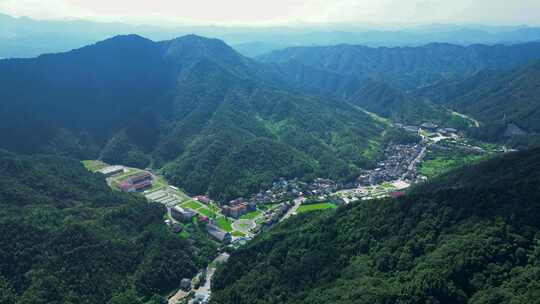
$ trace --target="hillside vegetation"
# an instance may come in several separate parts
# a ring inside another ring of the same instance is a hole
[[[540,58],[540,43],[531,43],[511,45],[472,45],[467,47],[441,43],[434,43],[423,46],[388,48],[384,47],[374,48],[357,45],[343,45],[312,47],[295,47],[269,53],[258,57],[259,61],[269,64],[285,83],[308,92],[320,94],[327,94],[362,107],[379,115],[402,123],[413,124],[429,121],[450,127],[465,129],[468,125],[467,121],[450,113],[437,101],[415,93],[427,86],[434,89],[428,91],[437,96],[454,93],[452,89],[440,83],[459,82],[487,69],[505,71],[512,70]],[[477,108],[502,115],[501,109],[487,106],[483,103],[479,103]],[[485,97],[489,94],[497,94],[499,88],[490,86],[488,91],[475,97]],[[468,111],[467,107],[460,104],[453,107],[457,112]],[[475,102],[467,99],[465,103]],[[499,96],[503,99],[509,96]],[[524,110],[520,113],[530,113]]]
[[[217,272],[213,286],[213,303],[450,303],[537,303],[540,289],[540,159],[540,150],[536,149],[507,155],[449,173],[430,183],[412,190],[407,196],[397,199],[367,201],[342,207],[334,211],[298,215],[234,253],[227,264]]]
[[[440,125],[462,129],[468,128],[471,124],[466,120],[453,114],[449,110],[438,104],[430,102],[424,97],[406,93],[403,91],[392,87],[385,83],[371,80],[366,80],[351,97],[347,98],[348,102],[381,116],[389,119],[394,122],[403,123],[413,125],[420,125],[427,121]]]
[[[424,96],[436,103],[442,104],[465,113],[478,120],[484,125],[479,135],[488,140],[495,140],[507,137],[515,137],[506,129],[510,125],[514,125],[521,129],[520,134],[540,134],[540,60],[523,66],[510,71],[500,71],[488,70],[480,72],[469,78],[461,81],[443,82],[431,87],[427,87],[419,91],[419,94]]]
[[[434,43],[416,47],[383,47],[375,48],[358,45],[349,45],[345,44],[329,46],[293,47],[259,56],[257,59],[263,62],[274,64],[284,75],[288,76],[288,81],[304,87],[310,87],[312,83],[317,84],[322,82],[328,84],[326,93],[338,90],[344,94],[351,93],[343,88],[355,89],[354,81],[361,82],[368,79],[384,82],[395,87],[408,90],[435,83],[444,79],[461,79],[485,69],[501,69],[506,70],[514,68],[540,58],[540,43],[533,42],[524,44],[508,45],[478,45],[463,46],[444,43]],[[304,73],[312,70],[319,71],[319,73]],[[335,75],[344,76],[336,81]]]
[[[203,244],[196,244],[201,250],[197,255],[188,243],[170,232],[163,223],[164,208],[155,204],[150,204],[142,197],[112,191],[107,185],[103,176],[86,170],[80,162],[55,156],[17,156],[0,150],[0,304],[44,304],[83,303],[87,304],[160,303],[161,296],[173,290],[183,277],[191,277],[199,267],[206,264],[213,249]]]
[[[20,153],[54,153],[85,159],[95,159],[142,168],[149,166],[162,168],[172,182],[193,194],[209,192],[215,198],[226,199],[248,194],[266,186],[279,177],[304,177],[323,176],[345,180],[355,175],[361,167],[373,161],[376,144],[381,142],[385,126],[353,106],[341,101],[296,92],[275,80],[275,74],[264,65],[242,56],[221,41],[191,35],[168,41],[154,42],[138,36],[131,35],[116,37],[66,53],[42,56],[32,59],[0,60],[0,98],[4,101],[0,108],[0,129],[7,131],[0,147]]]

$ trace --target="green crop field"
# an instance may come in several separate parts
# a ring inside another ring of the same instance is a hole
[[[432,152],[420,166],[420,173],[426,177],[431,178],[445,173],[451,170],[470,164],[477,162],[485,158],[485,156],[481,155],[474,154],[470,154],[459,152],[447,151],[449,152]]]
[[[216,214],[212,211],[206,208],[201,208],[196,210],[197,212],[206,216],[210,218],[215,217]]]
[[[316,204],[302,205],[298,208],[297,212],[300,213],[313,211],[320,210],[331,209],[335,209],[338,207],[337,206],[331,203],[320,203]]]
[[[243,237],[246,235],[242,232],[238,231],[232,231],[232,233],[230,233],[234,236],[239,237]]]
[[[234,231],[233,230],[232,225],[232,221],[223,216],[216,219],[217,223],[220,228],[228,232]]]
[[[259,216],[262,212],[261,210],[257,210],[243,215],[239,218],[243,219],[254,219]]]
[[[190,208],[188,209],[196,210],[204,206],[200,203],[196,201],[192,200],[186,202],[181,204],[181,207]]]

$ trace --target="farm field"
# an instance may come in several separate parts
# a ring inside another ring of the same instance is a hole
[[[257,210],[243,215],[239,218],[241,219],[254,219],[263,213],[261,210]]]
[[[197,212],[210,218],[212,218],[216,216],[216,213],[215,213],[211,210],[203,207],[196,210]]]
[[[204,206],[202,204],[198,202],[193,200],[190,200],[186,202],[181,204],[181,207],[190,208],[188,209],[196,210]]]
[[[216,221],[219,227],[225,231],[227,232],[231,232],[233,231],[232,224],[233,222],[229,219],[225,217],[222,216],[218,218],[217,217]]]
[[[298,208],[297,212],[300,213],[313,211],[329,209],[335,209],[338,207],[337,206],[331,203],[319,203],[317,204],[302,205]]]
[[[477,162],[485,158],[485,156],[481,155],[461,153],[450,154],[446,154],[435,152],[431,152],[434,154],[428,156],[425,161],[421,164],[420,169],[420,173],[428,178],[432,178],[445,173],[451,170]]]

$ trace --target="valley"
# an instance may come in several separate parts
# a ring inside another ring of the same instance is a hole
[[[190,281],[189,287],[182,287],[169,297],[169,304],[199,302],[204,303],[210,298],[211,292],[210,284],[217,263],[226,262],[229,250],[237,250],[246,245],[260,233],[269,231],[275,224],[281,223],[292,216],[308,212],[336,209],[338,206],[389,197],[397,198],[405,196],[409,187],[418,185],[456,168],[467,166],[505,152],[505,147],[471,141],[463,133],[451,128],[439,127],[431,123],[425,123],[419,126],[408,126],[388,122],[394,129],[407,131],[415,139],[410,143],[389,143],[385,148],[380,159],[373,168],[365,170],[353,181],[348,183],[338,183],[328,179],[318,178],[308,183],[296,178],[290,180],[282,179],[273,182],[272,187],[252,195],[249,199],[237,198],[227,202],[216,202],[206,195],[189,196],[183,191],[169,184],[163,176],[149,168],[144,170],[120,165],[110,165],[100,161],[82,161],[87,169],[105,175],[108,185],[116,191],[140,193],[150,202],[161,204],[168,210],[163,223],[180,238],[189,239],[203,236],[220,247],[218,257],[193,278],[183,278]],[[134,178],[139,180],[141,187],[131,183]],[[200,284],[201,276],[205,276],[204,282]]]
[[[537,303],[540,287],[540,42],[538,28],[506,29],[507,33],[475,38],[518,37],[498,44],[452,44],[419,28],[408,32],[431,40],[424,44],[364,45],[335,42],[350,36],[347,32],[327,31],[323,37],[336,37],[323,44],[287,43],[263,53],[266,43],[239,44],[243,53],[221,40],[192,34],[193,27],[183,35],[167,35],[157,40],[121,31],[103,40],[66,51],[29,58],[0,58],[0,300],[0,304],[379,304],[408,303],[452,304]],[[34,26],[38,20],[4,17],[0,3],[0,41],[11,40],[19,31],[4,25]],[[286,27],[271,30],[292,39]],[[385,31],[397,41],[404,31]],[[95,23],[72,23],[75,30]],[[311,33],[318,42],[322,36],[319,28]],[[254,26],[248,33],[254,38],[261,30]],[[34,45],[55,44],[51,41],[36,41]],[[155,3],[143,10],[152,14]],[[241,35],[231,26],[229,35]],[[140,2],[121,7],[126,11]],[[213,18],[214,12],[205,11],[205,16]]]

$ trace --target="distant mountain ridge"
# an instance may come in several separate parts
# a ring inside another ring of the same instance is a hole
[[[540,27],[517,26],[505,27],[473,25],[462,26],[442,24],[400,29],[347,26],[303,27],[249,27],[189,26],[165,27],[146,25],[132,25],[120,23],[105,23],[86,20],[57,21],[51,20],[37,20],[26,17],[15,18],[8,15],[0,14],[0,58],[34,57],[44,53],[53,53],[67,51],[117,35],[135,33],[156,40],[166,40],[192,33],[203,36],[217,37],[234,46],[245,56],[255,57],[269,51],[295,46],[350,44],[393,47],[398,46],[418,46],[433,42],[450,43],[462,45],[479,44],[504,44],[521,43],[538,40],[540,36]]]
[[[540,59],[540,43],[532,42],[523,44],[509,45],[472,45],[467,47],[441,43],[433,43],[419,47],[373,48],[357,45],[341,45],[322,47],[296,47],[274,52],[258,57],[259,61],[269,64],[283,81],[301,90],[312,93],[330,95],[345,101],[362,107],[379,115],[400,122],[416,124],[426,121],[432,121],[444,125],[455,127],[465,127],[468,123],[445,109],[445,104],[417,93],[429,90],[433,94],[451,94],[451,86],[443,87],[445,83],[457,83],[462,82],[461,86],[467,85],[466,79],[488,75],[487,70],[510,71]],[[458,112],[473,113],[462,103],[451,108]],[[483,106],[487,107],[487,102],[478,105],[476,112]],[[498,88],[491,86],[490,90],[496,92]],[[493,114],[502,109],[493,109]],[[529,116],[534,120],[534,111]]]
[[[444,105],[470,115],[483,123],[486,128],[485,132],[488,139],[492,140],[509,135],[505,133],[508,126],[515,125],[522,129],[522,133],[540,134],[540,59],[524,66],[509,71],[491,70],[482,71],[464,80],[458,81],[442,81],[438,84],[420,89],[416,92],[418,96],[422,96],[435,103]]]
[[[346,99],[348,103],[351,103],[378,115],[389,119],[394,122],[413,125],[419,125],[427,121],[440,125],[457,128],[463,130],[467,129],[470,125],[470,123],[453,114],[442,105],[431,102],[426,98],[397,89],[385,83],[368,79],[362,83],[362,84],[354,94]]]
[[[45,55],[32,59],[9,59],[0,61],[0,80],[4,84],[0,89],[0,129],[5,136],[0,147],[23,153],[54,153],[73,156],[82,159],[99,157],[111,163],[120,163],[140,167],[152,166],[161,167],[172,182],[192,193],[210,192],[214,197],[222,199],[243,195],[255,191],[279,177],[312,176],[326,176],[338,179],[352,178],[360,168],[374,160],[372,139],[379,143],[384,126],[360,110],[344,102],[302,94],[277,80],[274,72],[265,65],[242,56],[220,40],[190,35],[168,41],[154,42],[135,34],[116,37],[79,49],[65,53]]]
[[[332,46],[314,47],[293,47],[259,56],[257,59],[262,62],[275,64],[290,81],[301,86],[309,86],[310,79],[299,77],[298,65],[304,66],[308,69],[314,69],[353,78],[359,82],[369,78],[387,83],[398,88],[408,90],[432,84],[442,79],[464,78],[485,69],[510,69],[540,58],[540,43],[532,42],[523,44],[509,45],[480,45],[462,46],[443,43],[433,43],[418,47],[399,47],[389,48],[383,47],[375,48],[358,45],[351,45],[345,44]],[[344,79],[345,83],[349,83],[352,79]],[[329,87],[329,92],[336,89]]]

